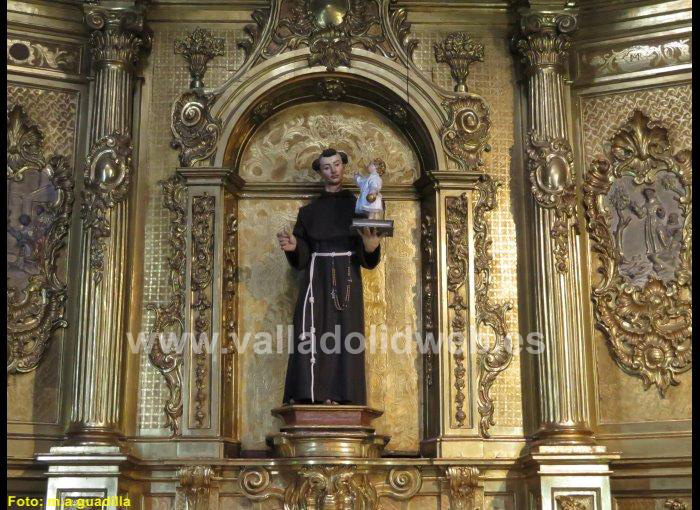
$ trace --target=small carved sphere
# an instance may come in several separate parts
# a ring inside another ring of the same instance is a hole
[[[650,367],[654,367],[658,366],[664,361],[665,354],[661,348],[655,347],[647,349],[645,354],[646,360]]]

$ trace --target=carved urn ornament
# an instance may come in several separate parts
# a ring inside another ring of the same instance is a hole
[[[691,234],[692,192],[691,157],[689,149],[673,154],[666,128],[636,109],[630,118],[614,135],[606,148],[607,157],[594,160],[586,177],[584,189],[584,200],[593,250],[599,257],[601,279],[592,292],[597,324],[605,332],[613,359],[624,372],[642,379],[645,389],[654,385],[663,397],[670,386],[679,384],[676,376],[692,368],[692,310],[691,306],[692,254]]]

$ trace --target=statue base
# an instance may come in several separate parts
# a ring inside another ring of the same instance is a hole
[[[280,428],[280,433],[267,437],[267,442],[276,457],[290,458],[295,457],[374,458],[378,458],[389,440],[389,437],[375,434],[375,430],[371,425],[371,421],[381,416],[382,412],[365,406],[343,405],[288,405],[272,410],[272,414],[280,418],[284,423]]]

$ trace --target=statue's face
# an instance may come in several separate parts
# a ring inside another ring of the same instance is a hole
[[[338,154],[328,157],[323,157],[319,159],[320,167],[319,172],[325,184],[330,185],[338,185],[342,182],[345,166],[342,161],[340,154]]]

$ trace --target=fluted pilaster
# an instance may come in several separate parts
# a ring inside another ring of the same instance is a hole
[[[129,193],[135,167],[132,144],[133,79],[140,55],[149,45],[150,40],[143,30],[143,12],[137,5],[129,5],[112,8],[91,4],[85,6],[85,22],[92,31],[89,42],[94,77],[90,91],[90,124],[88,130],[89,151],[85,167],[82,212],[80,311],[69,436],[78,441],[109,442],[118,436],[122,385],[122,364],[126,334],[128,282],[127,259],[129,236]]]
[[[521,33],[516,45],[523,61],[527,87],[527,161],[533,202],[531,228],[533,255],[535,330],[542,334],[544,349],[536,357],[538,381],[539,425],[538,438],[546,442],[590,441],[589,398],[586,379],[583,315],[581,301],[585,299],[582,288],[580,251],[576,211],[576,181],[566,113],[565,86],[567,55],[570,43],[569,36],[576,28],[576,16],[570,12],[545,12],[525,10],[521,13]]]

